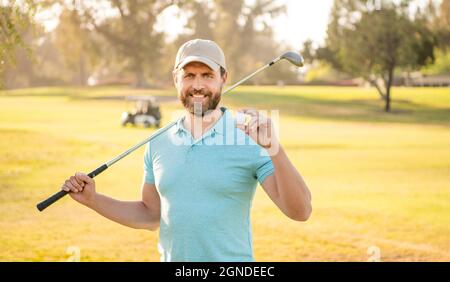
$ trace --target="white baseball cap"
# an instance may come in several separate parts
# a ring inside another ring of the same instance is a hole
[[[205,64],[215,71],[219,70],[221,66],[226,70],[225,56],[222,50],[214,41],[208,40],[199,39],[195,39],[185,42],[179,49],[177,54],[175,63],[174,70],[183,68],[183,67],[192,62],[200,62]]]

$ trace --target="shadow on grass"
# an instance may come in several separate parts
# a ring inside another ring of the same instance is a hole
[[[384,101],[375,98],[371,99],[367,98],[343,100],[329,98],[325,99],[321,98],[316,98],[312,95],[285,95],[280,93],[272,94],[265,92],[241,92],[238,94],[224,97],[224,101],[229,104],[238,107],[254,107],[259,109],[270,110],[279,109],[281,115],[290,115],[318,119],[323,119],[340,121],[363,122],[403,123],[420,124],[428,124],[450,126],[450,108],[438,108],[427,105],[419,104],[406,100],[397,100],[394,98],[391,105],[392,111],[387,114],[384,110]]]

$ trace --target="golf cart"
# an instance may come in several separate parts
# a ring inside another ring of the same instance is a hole
[[[151,126],[160,127],[161,116],[160,109],[155,97],[149,96],[133,96],[129,97],[125,97],[127,102],[134,102],[134,106],[133,110],[126,112],[122,112],[122,121],[121,119],[122,126],[126,126],[127,124],[136,125],[142,125],[147,128]]]

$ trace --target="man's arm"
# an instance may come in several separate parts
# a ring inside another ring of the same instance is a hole
[[[310,217],[312,211],[311,200],[311,194],[302,177],[290,161],[283,148],[280,146],[277,153],[271,157],[275,170],[274,174],[267,176],[262,185],[263,188],[274,203],[278,206],[280,210],[290,218],[294,220],[305,221]]]
[[[142,189],[142,201],[120,201],[101,194],[97,193],[93,202],[90,207],[91,208],[101,215],[111,220],[126,226],[138,229],[156,230],[159,226],[160,216],[160,207],[159,196],[154,185],[144,183]]]
[[[159,195],[154,184],[150,184],[144,183],[142,187],[142,201],[120,201],[98,193],[95,190],[95,181],[85,174],[77,173],[66,181],[62,188],[64,191],[70,191],[69,195],[74,199],[84,205],[94,210],[101,215],[111,220],[126,226],[139,229],[144,229],[155,230],[159,227],[160,215],[160,200]]]
[[[266,149],[271,157],[275,170],[273,174],[267,177],[261,185],[272,200],[280,209],[282,212],[292,219],[300,221],[306,221],[310,216],[312,211],[311,200],[311,194],[301,175],[290,161],[287,155],[277,139],[272,122],[269,118],[252,109],[245,109],[241,112],[248,115],[252,118],[244,123],[238,123],[237,127],[241,129],[253,139],[257,143]]]

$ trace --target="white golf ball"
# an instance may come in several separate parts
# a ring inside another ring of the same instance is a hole
[[[236,115],[236,123],[240,125],[240,124],[244,124],[246,120],[246,115],[244,113],[238,112]]]

